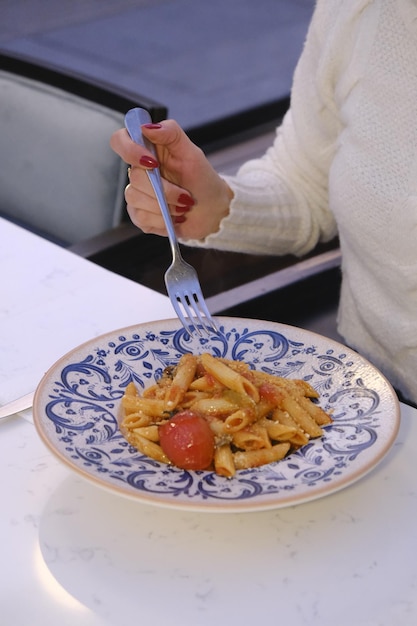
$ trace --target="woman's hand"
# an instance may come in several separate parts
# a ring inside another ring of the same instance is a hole
[[[146,169],[151,169],[159,165],[166,197],[178,236],[184,239],[201,239],[218,230],[221,220],[229,213],[229,205],[233,194],[226,182],[215,172],[203,153],[187,136],[178,124],[172,120],[167,120],[158,124],[147,124],[142,127],[142,132],[156,147],[158,163],[146,149],[132,141],[124,128],[112,134],[110,143],[112,148],[126,163],[130,164],[130,184],[126,187],[125,194],[128,211],[133,223],[146,233],[166,235],[166,231],[159,207],[146,173]]]

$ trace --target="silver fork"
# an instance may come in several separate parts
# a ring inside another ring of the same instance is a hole
[[[146,171],[159,204],[167,231],[172,253],[173,260],[165,275],[165,283],[170,300],[177,315],[184,327],[190,335],[195,331],[201,335],[201,328],[207,333],[218,331],[216,325],[208,309],[204,299],[196,270],[182,258],[172,220],[163,189],[159,168]],[[141,126],[152,121],[148,112],[141,108],[135,108],[128,111],[125,117],[125,126],[132,140],[146,148],[156,157],[156,151],[154,145],[142,135]]]

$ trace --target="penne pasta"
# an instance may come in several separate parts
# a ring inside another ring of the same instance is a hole
[[[235,432],[244,429],[257,419],[257,415],[254,409],[239,409],[224,419],[225,427],[227,432]]]
[[[223,476],[230,478],[235,474],[236,470],[230,445],[228,444],[223,444],[216,447],[215,451],[214,460],[214,464],[215,470],[218,475]]]
[[[167,428],[170,421],[176,417],[184,419],[187,412],[201,421],[214,450],[206,463],[219,475],[231,478],[237,471],[281,460],[288,454],[323,434],[322,428],[332,422],[331,416],[314,401],[319,395],[307,381],[281,378],[270,373],[251,370],[248,364],[223,358],[216,358],[205,352],[199,356],[188,354],[183,355],[176,366],[167,367],[158,381],[139,394],[133,382],[127,386],[121,403],[123,415],[120,426],[121,431],[129,443],[142,453],[161,463],[170,463],[165,438],[167,429],[171,432],[178,427],[174,422]]]
[[[194,380],[190,385],[190,389],[195,390],[205,391],[211,393],[213,393],[216,389],[220,391],[224,387],[210,375],[206,374]]]
[[[256,409],[257,419],[260,420],[264,418],[265,416],[269,415],[272,410],[277,406],[277,404],[269,400],[264,399],[262,398],[256,405]]]
[[[279,422],[281,424],[291,428],[295,430],[294,434],[290,441],[294,446],[299,447],[307,444],[309,440],[309,436],[301,429],[297,423],[291,416],[288,412],[283,410],[277,407],[272,413],[271,419],[275,422]]]
[[[265,424],[265,428],[270,439],[276,441],[292,441],[296,436],[298,432],[300,432],[298,428],[294,426],[288,426],[272,420],[267,419],[262,422]]]
[[[302,396],[297,398],[297,401],[303,409],[307,411],[317,424],[321,426],[329,424],[332,421],[329,415],[318,405],[310,401],[307,397]]]
[[[125,395],[130,396],[137,396],[138,394],[135,384],[132,382],[130,382],[127,386],[125,390]]]
[[[165,402],[163,400],[146,398],[128,395],[122,398],[122,405],[126,414],[139,412],[147,414],[153,417],[163,417],[166,412]]]
[[[177,367],[171,384],[167,389],[165,399],[166,407],[169,412],[176,408],[183,398],[194,378],[197,365],[197,359],[194,355],[186,354],[181,358]]]
[[[266,427],[256,424],[251,427],[246,429],[237,431],[233,436],[232,439],[234,446],[243,450],[258,450],[264,448],[270,448],[272,445],[270,436]]]
[[[133,428],[132,431],[136,435],[143,437],[148,440],[155,442],[159,442],[159,430],[157,425],[153,424],[150,425]]]
[[[285,442],[286,443],[280,443],[266,449],[246,451],[239,451],[233,454],[233,457],[236,469],[244,469],[261,466],[262,465],[283,459],[290,449],[290,444]]]
[[[160,445],[132,431],[129,435],[128,441],[135,447],[143,454],[147,456],[156,461],[167,464],[170,462],[168,458],[163,451]]]
[[[306,410],[299,404],[297,400],[286,394],[282,402],[282,408],[290,414],[303,431],[311,437],[320,437],[322,434],[322,429],[314,420]]]
[[[168,385],[160,385],[158,384],[144,390],[142,394],[142,397],[146,399],[157,399],[164,400],[166,392],[166,386]]]
[[[222,440],[226,437],[228,437],[231,435],[227,431],[224,421],[219,418],[213,417],[215,418],[210,418],[209,423],[210,428],[217,437]]]
[[[218,416],[222,416],[230,415],[230,413],[239,409],[238,405],[235,404],[228,401],[228,399],[224,397],[213,397],[209,398],[198,399],[190,405],[194,410],[204,413],[208,415]]]
[[[132,413],[127,414],[123,421],[123,425],[125,429],[130,430],[147,426],[153,422],[153,417],[140,412]]]
[[[259,392],[255,385],[237,372],[232,369],[226,364],[216,359],[207,353],[201,354],[201,360],[204,367],[212,376],[226,387],[240,393],[245,394],[252,398],[255,402],[259,401]]]

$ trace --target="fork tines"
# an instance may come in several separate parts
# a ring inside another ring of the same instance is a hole
[[[202,335],[201,329],[207,333],[218,332],[217,327],[207,307],[202,294],[192,293],[183,293],[182,299],[177,292],[171,298],[175,311],[182,324],[189,334],[193,334],[193,329],[200,335]]]

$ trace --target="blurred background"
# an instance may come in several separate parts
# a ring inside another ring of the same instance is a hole
[[[211,0],[207,2],[196,0],[58,0],[0,0],[0,48],[24,54],[110,83],[157,100],[166,105],[170,114],[188,129],[282,98],[289,93],[293,71],[301,50],[315,0]]]
[[[69,88],[68,73],[103,82],[116,89],[118,96],[127,91],[134,105],[148,99],[156,102],[161,112],[177,119],[196,143],[201,146],[216,169],[222,173],[233,174],[244,161],[261,155],[273,140],[276,128],[288,107],[294,69],[302,49],[316,0],[95,0],[0,0],[0,50],[56,66],[64,77],[63,89]],[[197,270],[212,311],[243,317],[253,317],[291,323],[337,338],[336,313],[340,280],[340,252],[337,240],[313,250],[307,258],[257,256],[183,247],[184,256]],[[57,211],[55,197],[67,198],[66,192],[53,194],[49,209],[40,201],[46,220],[62,230],[62,215],[76,216],[84,226],[87,207],[90,219],[94,213],[79,182],[82,178],[92,194],[102,190],[93,177],[107,168],[102,159],[115,159],[108,145],[109,129],[102,129],[102,148],[90,156],[88,143],[74,134],[82,127],[78,121],[62,127],[60,116],[55,127],[51,124],[51,112],[49,107],[42,128],[36,128],[30,116],[24,140],[36,147],[32,158],[40,173],[33,185],[28,185],[29,201],[18,204],[29,214],[25,227],[48,233],[48,228],[35,222],[41,212],[32,209],[39,195],[53,183],[66,185],[68,180],[62,162],[63,155],[73,160],[68,167],[75,176],[75,163],[81,167],[80,179],[69,190],[81,190],[79,201],[70,200],[70,209]],[[144,235],[131,225],[123,211],[112,227],[97,227],[98,236],[92,237],[79,229],[71,250],[110,270],[163,293],[165,289],[162,270],[170,264],[170,250],[165,239],[154,235]],[[26,151],[17,149],[14,162],[2,130],[3,145],[10,167],[11,195],[21,190],[23,178],[18,186],[14,185],[14,172],[21,171],[27,156]],[[55,158],[48,152],[43,162],[37,149],[49,133],[51,150],[58,146],[57,133],[72,144]],[[122,176],[102,176],[104,181],[117,187],[116,196],[121,196],[126,180],[126,168],[116,160]],[[10,104],[11,111],[33,112],[34,94],[24,97],[24,106]],[[9,218],[16,221],[16,201],[3,202]],[[115,123],[119,128],[126,110],[124,103]],[[38,143],[32,137],[34,126],[42,138]],[[96,212],[100,219],[104,210],[100,200]],[[9,132],[8,111],[4,118]],[[55,176],[51,171],[52,164],[56,165]]]

